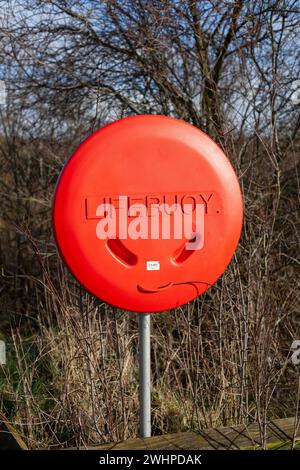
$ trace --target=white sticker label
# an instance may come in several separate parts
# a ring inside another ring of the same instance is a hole
[[[147,261],[146,263],[146,267],[147,271],[158,270],[160,270],[160,265],[159,261]]]

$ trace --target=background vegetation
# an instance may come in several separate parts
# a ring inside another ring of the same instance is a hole
[[[0,406],[33,448],[84,445],[123,439],[137,435],[138,397],[137,368],[137,314],[117,310],[90,296],[71,277],[58,256],[51,230],[51,199],[58,175],[68,157],[80,142],[96,129],[116,119],[133,114],[154,113],[178,117],[204,130],[225,150],[238,174],[244,197],[245,215],[242,237],[237,251],[229,267],[214,287],[201,297],[181,308],[153,316],[152,343],[153,403],[153,431],[160,433],[258,421],[264,442],[266,421],[271,418],[296,415],[299,401],[299,372],[289,363],[290,345],[294,339],[299,339],[299,126],[299,2],[291,0],[248,1],[152,0],[0,0],[1,74],[7,89],[6,104],[1,105],[0,138],[0,186],[1,208],[0,220],[1,294],[0,336],[7,342],[8,363],[0,369]]]

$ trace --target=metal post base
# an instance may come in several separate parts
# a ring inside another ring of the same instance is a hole
[[[140,399],[140,426],[139,431],[140,437],[151,437],[151,363],[150,350],[151,352],[150,343],[150,328],[151,322],[150,320],[151,314],[147,313],[145,314],[141,313],[139,316],[139,381],[140,387],[139,391]]]

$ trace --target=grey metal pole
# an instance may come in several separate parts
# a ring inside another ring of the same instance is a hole
[[[151,314],[147,313],[146,314],[140,313],[139,316],[139,383],[140,387],[139,391],[140,399],[140,427],[139,431],[140,437],[151,437],[151,363],[150,350],[151,352],[150,343],[150,328],[151,322],[150,320]]]

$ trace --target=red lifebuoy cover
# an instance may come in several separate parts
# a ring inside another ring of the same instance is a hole
[[[104,301],[124,309],[143,312],[163,311],[186,303],[207,290],[223,272],[231,259],[240,237],[243,213],[241,192],[237,178],[229,161],[220,148],[205,134],[188,123],[172,118],[155,115],[145,115],[125,118],[103,127],[84,141],[67,162],[59,178],[53,203],[53,222],[55,238],[61,254],[70,271],[87,290]],[[190,229],[178,236],[173,223],[177,215],[177,222],[189,219]],[[114,236],[110,230],[114,227],[116,232]],[[161,221],[165,215],[167,222]]]

